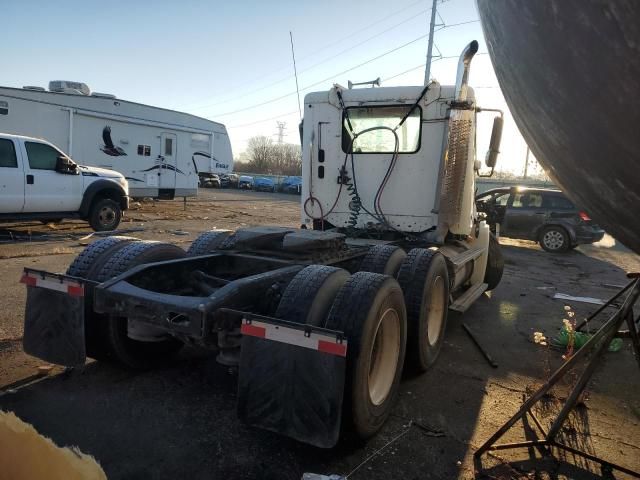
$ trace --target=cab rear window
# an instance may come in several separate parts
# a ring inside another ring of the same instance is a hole
[[[362,134],[359,133],[373,127],[386,127],[395,129],[411,108],[409,104],[399,106],[348,107],[343,116],[342,141],[342,149],[346,154],[353,150],[353,153],[393,153],[395,146],[395,138],[393,133],[389,130],[380,129]],[[415,153],[420,149],[421,137],[421,122],[422,112],[421,108],[416,107],[407,118],[401,127],[396,130],[399,143],[399,153]]]
[[[0,139],[0,168],[17,168],[17,161],[14,143],[12,140],[4,139]]]

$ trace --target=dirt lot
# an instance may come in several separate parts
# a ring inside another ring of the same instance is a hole
[[[324,451],[242,425],[235,415],[236,379],[233,372],[215,362],[215,355],[196,349],[185,349],[174,365],[153,372],[133,373],[98,363],[0,394],[0,408],[12,411],[60,444],[77,446],[96,457],[111,479],[215,478],[300,479],[303,472],[352,474],[349,478],[387,479],[476,478],[471,454],[519,407],[525,394],[540,384],[562,361],[562,351],[533,344],[534,330],[553,336],[561,325],[565,303],[551,298],[557,292],[605,299],[616,292],[610,285],[625,284],[625,270],[640,271],[639,257],[616,245],[587,246],[564,255],[550,255],[531,243],[502,239],[507,265],[503,281],[494,292],[481,298],[464,316],[450,316],[445,345],[436,366],[422,376],[406,375],[392,416],[378,436],[363,444],[346,439],[334,450]],[[25,293],[17,281],[24,266],[62,272],[89,239],[82,239],[91,231],[79,221],[55,226],[13,225],[0,233],[0,276],[4,293],[0,311],[0,387],[32,374],[40,362],[21,353],[20,347]],[[640,381],[628,341],[619,353],[607,353],[592,382],[584,406],[573,414],[562,435],[567,443],[640,471]],[[144,203],[129,213],[121,228],[144,229],[130,234],[143,238],[169,241],[185,247],[203,230],[258,224],[299,225],[298,197],[215,190],[206,191],[183,210],[182,202]],[[537,464],[537,476],[531,476],[533,451],[524,450],[485,459],[486,478],[599,478],[599,467],[577,459]],[[462,319],[470,326],[499,365],[495,370],[488,365],[461,328]],[[536,411],[546,425],[568,389],[563,385]],[[582,303],[570,303],[580,319],[597,307]],[[523,440],[523,425],[519,422],[504,440]],[[375,451],[388,444],[382,452],[360,465]],[[515,461],[509,468],[499,458]]]

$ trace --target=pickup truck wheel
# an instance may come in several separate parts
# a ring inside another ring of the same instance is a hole
[[[100,239],[87,246],[74,260],[67,270],[65,274],[89,280],[95,280],[97,275],[108,258],[116,252],[132,242],[139,241],[135,238],[124,236],[113,236],[106,238]],[[85,343],[87,356],[98,360],[105,360],[107,356],[104,341],[98,326],[106,320],[105,316],[93,311],[93,288],[92,284],[86,284],[84,321],[85,331]]]
[[[540,235],[539,242],[540,246],[546,251],[552,253],[561,253],[565,252],[569,249],[570,243],[569,235],[564,228],[557,226],[550,226],[543,229]]]
[[[276,318],[316,326],[324,326],[328,313],[339,290],[347,281],[351,275],[345,270],[331,266],[315,265],[310,265],[298,272],[284,291],[275,314]]]
[[[89,223],[94,231],[110,231],[116,229],[120,222],[122,217],[122,210],[120,204],[113,200],[108,198],[104,198],[98,199],[92,204],[89,214]]]
[[[194,240],[187,251],[186,255],[190,257],[209,254],[218,248],[230,234],[232,232],[224,230],[212,230],[201,234]]]
[[[155,338],[149,341],[134,340],[128,336],[129,322],[126,317],[120,317],[110,316],[102,325],[102,333],[110,359],[132,369],[147,369],[167,361],[184,346],[182,342],[168,335],[159,337],[154,331]],[[118,251],[109,258],[102,268],[98,276],[101,282],[119,275],[134,267],[142,264],[183,258],[186,254],[182,249],[172,244],[158,242],[140,241],[128,245]]]
[[[348,341],[347,354],[347,366],[343,412],[345,420],[350,422],[357,436],[361,438],[367,438],[375,434],[382,426],[390,414],[398,388],[404,361],[406,342],[406,311],[401,288],[396,280],[384,275],[368,272],[356,272],[340,289],[327,318],[326,328],[343,331]]]
[[[449,278],[446,262],[443,255],[439,251],[417,248],[411,250],[403,263],[398,275],[398,281],[402,288],[407,309],[408,335],[407,355],[410,366],[420,371],[425,371],[435,363],[443,342],[447,319],[449,296]]]
[[[486,268],[484,282],[488,284],[488,290],[492,290],[496,288],[502,277],[504,269],[504,258],[501,251],[499,243],[495,237],[494,234],[490,233]]]
[[[406,256],[406,252],[400,247],[393,245],[377,245],[370,248],[368,252],[365,256],[360,266],[359,271],[364,271],[389,275],[396,278],[402,264]]]

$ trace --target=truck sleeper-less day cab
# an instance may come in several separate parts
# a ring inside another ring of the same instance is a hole
[[[88,221],[93,229],[97,231],[116,229],[121,219],[122,212],[128,208],[129,199],[127,182],[123,175],[114,171],[75,164],[67,155],[50,143],[38,139],[0,133],[0,220],[14,221],[19,220],[60,220],[66,218],[80,218]]]
[[[484,291],[497,287],[504,267],[498,244],[474,209],[475,176],[481,166],[475,159],[476,106],[472,90],[467,85],[470,63],[479,45],[473,41],[461,54],[456,85],[449,87],[433,82],[424,87],[386,88],[348,90],[340,87],[306,96],[302,138],[303,165],[302,228],[262,227],[204,232],[186,251],[174,245],[122,237],[99,240],[85,249],[63,275],[25,269],[22,281],[28,285],[24,347],[31,354],[65,366],[83,364],[87,356],[115,361],[133,368],[144,368],[166,359],[186,343],[217,349],[219,363],[239,367],[238,414],[246,422],[323,448],[334,447],[343,428],[352,428],[362,439],[377,433],[390,413],[404,365],[424,371],[435,362],[443,342],[448,310],[465,311]],[[495,166],[501,129],[501,117],[496,117],[487,166]]]
[[[82,164],[118,171],[128,179],[131,197],[149,197],[169,199],[176,197],[196,196],[199,180],[214,174],[229,173],[232,169],[232,152],[225,125],[185,113],[122,100],[113,95],[91,92],[86,84],[75,82],[51,81],[48,91],[40,87],[9,88],[0,86],[0,132],[43,138],[64,149],[71,157],[79,160]]]

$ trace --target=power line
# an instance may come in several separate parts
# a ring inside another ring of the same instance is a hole
[[[229,126],[225,127],[228,129],[232,129],[245,127],[274,120],[280,118],[298,113],[297,109],[295,111],[279,114],[272,117],[255,121],[248,123],[237,125]]]
[[[348,35],[326,45],[321,48],[301,57],[300,62],[315,55],[315,54],[342,42],[357,35],[362,32],[367,30],[374,26],[384,22],[402,13],[419,4],[423,4],[423,0],[418,0],[397,11],[363,27]],[[263,77],[280,72],[288,68],[289,67],[284,67],[274,70],[267,74],[263,75]],[[242,85],[245,86],[255,84],[255,82],[249,82]],[[419,15],[429,10],[419,11],[416,15]],[[217,105],[220,103],[229,103],[227,102],[220,102],[218,103],[211,104],[207,106]],[[289,76],[285,79],[280,80],[275,83],[280,83],[280,82],[290,78]],[[195,107],[196,109],[205,107]],[[240,88],[234,91],[242,90]],[[190,107],[188,105],[182,108]]]
[[[299,71],[299,74],[304,73],[318,66],[333,60],[337,57],[354,49],[410,21],[414,20],[420,15],[425,13],[430,9],[425,9],[410,17],[370,37],[323,60],[305,68]],[[289,74],[288,76],[262,86],[242,95],[230,98],[217,102],[194,107],[190,108],[193,110],[198,110],[232,102],[251,96],[258,92],[279,84],[289,80],[293,77]]]
[[[355,66],[316,82],[300,89],[300,91],[304,91],[349,72],[381,58],[427,37],[427,33],[399,46],[385,52],[375,57],[369,59]],[[277,101],[296,94],[298,92],[291,92],[271,99],[258,104],[231,111],[213,115],[211,116],[218,117],[226,116],[257,108]]]

